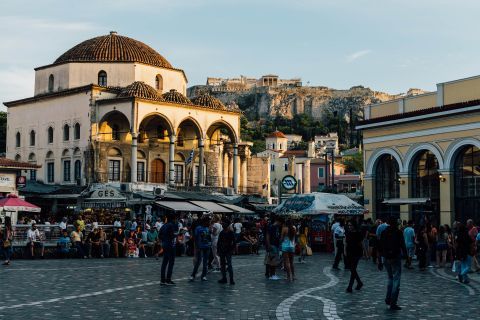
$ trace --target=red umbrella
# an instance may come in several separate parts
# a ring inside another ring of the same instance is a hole
[[[9,194],[7,197],[0,199],[0,208],[4,211],[17,211],[36,212],[40,212],[41,208],[28,202],[21,199],[17,196],[13,194]]]

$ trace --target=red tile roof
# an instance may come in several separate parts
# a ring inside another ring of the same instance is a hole
[[[273,132],[268,135],[267,138],[287,138],[283,133],[277,130]]]
[[[34,169],[42,167],[39,165],[29,163],[25,162],[21,162],[13,160],[6,158],[0,157],[0,168],[9,168],[28,169]]]

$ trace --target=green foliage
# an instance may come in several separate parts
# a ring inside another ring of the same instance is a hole
[[[347,171],[350,172],[362,172],[363,170],[363,158],[362,153],[358,153],[353,155],[352,156],[344,157],[343,164],[347,166]]]

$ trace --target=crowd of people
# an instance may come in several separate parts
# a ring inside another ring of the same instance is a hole
[[[453,223],[452,227],[446,225],[436,226],[428,222],[415,225],[413,221],[405,221],[401,222],[395,218],[390,218],[386,221],[377,220],[374,222],[369,219],[358,223],[356,219],[345,220],[339,219],[331,226],[335,250],[335,257],[332,269],[339,270],[339,264],[343,260],[345,269],[350,270],[350,280],[346,292],[351,293],[355,282],[358,284],[355,289],[360,290],[363,284],[357,271],[358,264],[361,259],[370,260],[377,265],[379,270],[386,269],[388,276],[387,294],[385,301],[392,310],[400,310],[398,300],[402,262],[402,258],[405,258],[404,268],[413,269],[413,260],[416,256],[419,271],[424,271],[428,268],[438,268],[451,267],[453,272],[457,274],[458,280],[463,283],[469,283],[469,273],[480,271],[480,266],[478,261],[480,254],[480,228],[474,224],[473,220],[469,220],[464,224],[458,221]]]

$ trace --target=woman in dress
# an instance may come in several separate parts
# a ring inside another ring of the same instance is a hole
[[[281,238],[280,244],[281,243],[282,256],[283,258],[285,271],[287,272],[287,280],[291,281],[295,280],[294,267],[293,263],[294,259],[295,249],[295,241],[296,229],[293,224],[291,220],[288,220],[282,229]]]

